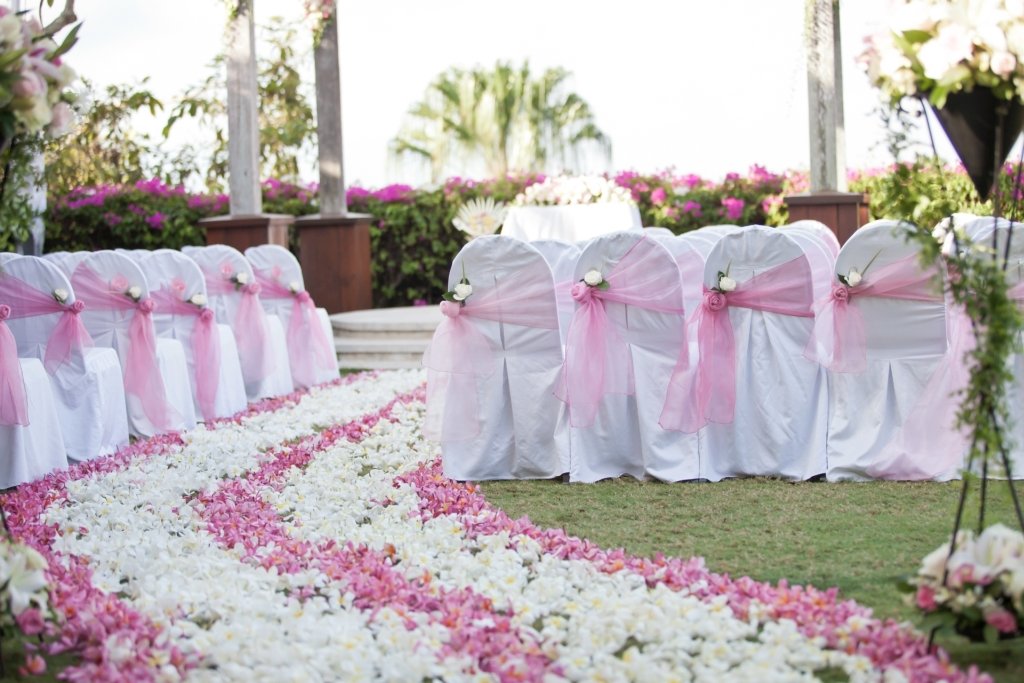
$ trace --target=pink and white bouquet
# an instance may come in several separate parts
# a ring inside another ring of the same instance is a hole
[[[936,626],[951,626],[959,633],[973,639],[990,641],[1024,635],[1024,535],[1001,524],[986,527],[978,537],[972,531],[959,531],[951,555],[949,543],[944,544],[924,558],[918,572],[907,581],[908,601],[924,612]]]
[[[949,94],[981,87],[990,89],[1001,100],[1024,100],[1024,0],[893,0],[886,27],[865,39],[866,46],[859,59],[866,69],[871,82],[878,87],[895,103],[905,96],[926,94],[933,105],[942,109]]]
[[[73,117],[69,103],[73,98],[68,88],[77,76],[74,71],[60,57],[74,44],[76,31],[72,31],[60,46],[47,36],[36,19],[28,15],[21,16],[0,5],[0,138],[8,140],[17,135],[45,132],[53,138],[68,133]]]
[[[35,549],[11,540],[5,536],[0,536],[0,632],[6,640],[41,637],[46,631],[47,623],[54,620],[49,604],[49,586],[46,574],[48,563]],[[25,663],[21,673],[39,674],[45,671],[46,663],[36,652],[37,644],[25,641]]]

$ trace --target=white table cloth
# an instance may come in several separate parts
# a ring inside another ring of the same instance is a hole
[[[514,206],[509,209],[502,228],[502,234],[528,241],[543,239],[556,239],[568,242],[584,242],[600,235],[623,230],[642,230],[640,214],[635,205],[620,203],[599,203],[561,206]]]

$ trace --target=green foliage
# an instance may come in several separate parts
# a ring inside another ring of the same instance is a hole
[[[260,94],[259,113],[261,174],[294,183],[299,181],[299,159],[314,148],[316,133],[313,109],[299,73],[299,56],[296,51],[296,29],[275,17],[267,27],[260,27],[267,47],[258,54],[258,87]],[[224,93],[226,89],[226,60],[221,54],[211,62],[205,79],[189,88],[174,104],[162,133],[166,138],[181,121],[192,119],[212,134],[213,141],[202,145],[203,153],[208,159],[205,178],[206,186],[215,191],[223,190],[228,168],[227,115]],[[195,157],[200,153],[193,145],[189,152]]]
[[[74,105],[79,120],[73,132],[63,138],[49,142],[45,150],[46,167],[45,180],[51,194],[62,195],[80,187],[113,184],[130,184],[151,177],[159,172],[160,163],[153,152],[154,142],[149,136],[134,129],[131,120],[139,112],[146,111],[155,116],[164,106],[146,87],[147,78],[137,85],[110,85],[105,89],[103,98],[97,98],[88,82],[84,83],[88,95]]]
[[[198,225],[198,219],[226,212],[226,196],[196,196],[187,194],[181,187],[169,187],[157,181],[148,181],[129,186],[105,186],[76,190],[61,198],[52,205],[46,218],[46,246],[48,251],[94,250],[116,248],[139,248],[143,249],[174,248],[205,243],[205,233]]]
[[[539,172],[554,164],[571,169],[581,150],[594,146],[607,158],[610,153],[610,142],[594,122],[594,115],[587,102],[566,88],[570,73],[560,68],[546,70],[538,77],[532,76],[528,62],[518,67],[499,60],[491,70],[451,68],[436,77],[428,87],[422,100],[411,107],[401,131],[392,142],[392,153],[397,157],[411,156],[429,163],[432,180],[436,182],[447,172],[467,172],[466,163],[481,162],[490,177],[504,177],[510,172]]]
[[[42,213],[33,206],[33,198],[28,189],[39,185],[42,174],[33,166],[33,159],[43,145],[43,138],[41,134],[15,136],[0,154],[0,251],[13,251],[19,242],[23,242],[29,238],[31,228]]]

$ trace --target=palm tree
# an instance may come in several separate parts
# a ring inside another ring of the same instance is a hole
[[[482,162],[489,176],[503,177],[510,172],[544,171],[552,164],[571,169],[579,163],[581,151],[594,146],[607,159],[610,155],[610,143],[596,124],[590,107],[578,94],[567,91],[568,72],[563,69],[548,69],[538,78],[532,78],[528,63],[518,67],[499,61],[492,70],[451,68],[439,75],[428,87],[422,100],[411,107],[402,130],[390,145],[395,158],[413,157],[428,162],[432,180],[437,181],[447,172],[464,172],[473,162]]]

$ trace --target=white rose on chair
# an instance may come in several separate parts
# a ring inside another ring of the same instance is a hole
[[[189,298],[188,302],[196,306],[201,307],[206,305],[207,301],[206,296],[201,293],[196,293]]]
[[[295,281],[291,281],[288,285],[289,291],[294,294],[299,292],[303,289],[299,282]]]
[[[472,285],[467,282],[461,282],[455,285],[453,292],[453,298],[457,301],[463,301],[471,295],[473,291]]]
[[[141,288],[138,286],[131,286],[126,292],[127,296],[133,300],[137,301],[141,298],[142,292]]]
[[[602,273],[595,269],[593,269],[586,272],[583,279],[584,283],[592,287],[600,286],[604,281]]]
[[[863,277],[861,273],[855,268],[851,268],[848,273],[846,277],[846,284],[851,287],[855,287],[862,281]]]
[[[248,275],[245,273],[237,273],[235,277],[235,282],[240,285],[244,285],[248,283]]]
[[[735,290],[737,286],[737,282],[726,274],[720,274],[718,286],[718,290],[725,293],[731,292]]]
[[[69,292],[65,289],[61,288],[56,288],[52,293],[54,298],[58,303],[63,304],[66,302],[69,296]]]

